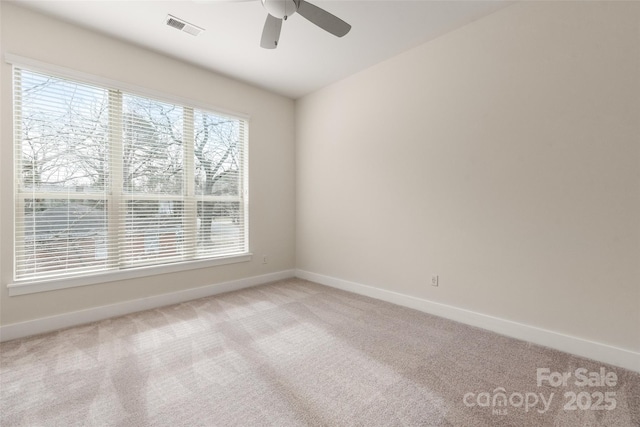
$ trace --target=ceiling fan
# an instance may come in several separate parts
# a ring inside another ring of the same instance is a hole
[[[314,24],[328,32],[338,37],[342,37],[350,31],[351,27],[348,23],[326,11],[304,0],[261,0],[263,6],[268,13],[263,30],[261,39],[260,46],[266,49],[275,49],[278,45],[283,20],[287,20],[292,15],[296,12]]]

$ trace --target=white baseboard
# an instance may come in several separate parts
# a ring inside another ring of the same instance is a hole
[[[302,270],[296,270],[296,277],[339,289],[385,301],[488,330],[507,336],[620,367],[640,373],[640,353],[547,330],[524,324],[503,319],[399,293]]]
[[[17,323],[0,326],[0,342],[38,334],[128,314],[136,312],[160,307],[245,288],[293,277],[295,276],[295,270],[285,270],[279,272],[256,276],[164,294],[103,306]]]

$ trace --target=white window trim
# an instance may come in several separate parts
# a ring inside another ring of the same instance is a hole
[[[251,262],[253,253],[248,252],[222,257],[132,268],[115,271],[107,271],[89,275],[36,281],[32,280],[16,281],[7,285],[9,296],[15,296],[111,282],[191,270],[245,262]],[[106,78],[64,67],[9,53],[4,53],[4,61],[15,67],[22,67],[60,77],[82,81],[89,84],[93,84],[152,98],[162,101],[179,104],[208,111],[215,111],[218,115],[245,120],[249,125],[250,115],[233,111],[208,104],[123,82]],[[248,154],[245,155],[246,168],[248,165]],[[12,271],[15,266],[12,262]],[[249,212],[244,212],[247,217]]]
[[[7,285],[9,296],[16,296],[49,291],[118,281],[191,270],[238,263],[247,262],[252,261],[252,253],[248,253],[238,255],[202,260],[181,262],[161,265],[148,266],[115,271],[111,272],[102,272],[97,274],[64,278],[58,278],[50,280],[17,282],[13,283]]]

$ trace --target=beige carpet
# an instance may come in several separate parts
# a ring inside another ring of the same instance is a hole
[[[294,279],[108,320],[0,345],[0,426],[344,426],[640,426],[640,375],[393,305],[300,280]],[[599,373],[601,368],[618,376],[614,386],[611,373],[605,386],[577,386],[576,368]],[[537,386],[537,368],[572,373],[564,387]],[[506,405],[498,396],[494,406],[493,395],[505,391]]]

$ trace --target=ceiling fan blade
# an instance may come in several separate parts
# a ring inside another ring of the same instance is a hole
[[[263,30],[260,46],[266,49],[276,49],[280,35],[282,24],[282,19],[276,18],[269,14],[268,13]]]
[[[332,34],[338,37],[341,37],[345,35],[350,31],[351,27],[349,24],[328,12],[304,0],[295,0],[298,4],[297,12],[311,22]]]

